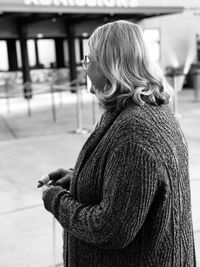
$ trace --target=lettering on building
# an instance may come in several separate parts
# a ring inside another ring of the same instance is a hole
[[[116,7],[123,8],[136,7],[138,4],[138,0],[24,0],[24,4],[26,5],[43,6],[57,6],[76,7],[111,7],[109,8]]]

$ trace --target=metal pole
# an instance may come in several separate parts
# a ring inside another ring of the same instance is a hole
[[[76,133],[79,134],[84,134],[88,133],[88,130],[83,128],[82,111],[82,101],[81,86],[78,84],[77,83],[76,92],[77,98],[76,103],[76,107],[77,123],[77,129],[75,131],[71,131]]]
[[[9,114],[10,110],[9,95],[8,86],[9,86],[8,79],[5,79],[5,92],[7,107],[7,111]]]
[[[196,75],[195,80],[195,84],[194,95],[195,101],[199,101],[200,99],[200,87],[199,89],[200,83],[200,75],[199,70],[196,70],[195,77]]]
[[[181,116],[178,112],[178,76],[176,75],[174,75],[174,94],[173,109],[174,115],[178,118],[182,117]]]
[[[54,216],[53,218],[52,231],[53,245],[52,251],[53,257],[53,267],[56,267],[56,221]]]
[[[31,110],[30,99],[28,97],[27,102],[28,115],[29,117],[33,114],[31,114]]]
[[[63,103],[62,102],[62,92],[63,91],[59,90],[59,95],[60,105],[61,107]]]
[[[52,110],[53,122],[56,122],[56,111],[55,104],[54,93],[54,89],[53,80],[52,78],[50,84],[51,88],[51,92],[52,106]]]
[[[31,114],[31,109],[30,100],[32,96],[32,87],[31,82],[27,81],[28,82],[25,82],[23,86],[24,86],[24,94],[25,98],[27,101],[27,107],[28,115],[30,118]]]
[[[77,133],[81,133],[82,131],[82,124],[83,126],[82,121],[82,105],[81,101],[82,103],[81,98],[81,90],[79,85],[77,85],[77,100],[76,104],[77,114]]]
[[[174,97],[173,106],[173,110],[174,114],[176,114],[178,106],[177,108],[177,76],[174,75],[173,80],[174,78]]]
[[[95,104],[95,99],[93,94],[92,97],[92,121],[94,126],[96,122],[96,117]]]

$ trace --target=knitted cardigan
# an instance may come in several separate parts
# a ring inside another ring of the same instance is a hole
[[[192,223],[191,208],[190,186],[188,168],[188,151],[186,142],[179,125],[172,113],[170,108],[166,105],[155,106],[147,104],[140,106],[130,104],[120,111],[106,112],[102,115],[99,125],[93,131],[84,145],[78,157],[74,170],[70,188],[70,194],[63,188],[56,186],[48,190],[43,199],[45,208],[55,216],[64,229],[64,247],[63,251],[65,266],[76,267],[185,267],[195,266],[195,254]]]

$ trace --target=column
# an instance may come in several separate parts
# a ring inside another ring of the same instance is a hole
[[[16,40],[14,39],[8,39],[6,40],[7,44],[8,58],[9,67],[9,71],[14,71],[18,70],[17,54],[16,47]]]
[[[75,53],[75,41],[74,26],[72,25],[67,25],[67,37],[68,43],[69,59],[69,63],[70,79],[71,81],[75,80],[77,77],[76,70]]]
[[[83,37],[79,38],[79,42],[80,56],[81,61],[82,60],[84,56],[83,49],[83,38],[81,38]]]
[[[27,99],[32,98],[31,77],[30,79],[30,70],[28,57],[27,40],[27,30],[26,26],[22,25],[22,23],[18,23],[18,30],[19,38],[21,49],[22,64],[22,68],[24,87],[24,97]],[[24,22],[23,24],[25,24]]]
[[[39,56],[38,50],[38,46],[37,39],[35,39],[34,42],[35,49],[36,63],[36,67],[40,67]]]
[[[56,58],[56,66],[57,68],[61,68],[65,67],[64,56],[63,41],[63,39],[61,38],[56,38],[55,41]]]

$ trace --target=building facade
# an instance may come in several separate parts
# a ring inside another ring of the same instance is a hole
[[[81,75],[81,60],[88,51],[87,40],[91,33],[96,27],[109,21],[113,21],[119,19],[126,19],[140,24],[144,30],[145,38],[152,55],[158,62],[164,70],[169,67],[177,68],[179,67],[183,69],[184,73],[188,73],[191,64],[197,60],[197,50],[196,45],[198,34],[200,35],[200,22],[198,10],[199,1],[150,0],[152,1],[144,0],[0,0],[0,52],[1,56],[0,67],[0,86],[4,83],[5,77],[10,75],[14,78],[16,82],[25,84],[31,82],[43,82],[47,79],[51,71],[57,72],[58,76],[61,80],[74,80]]]

